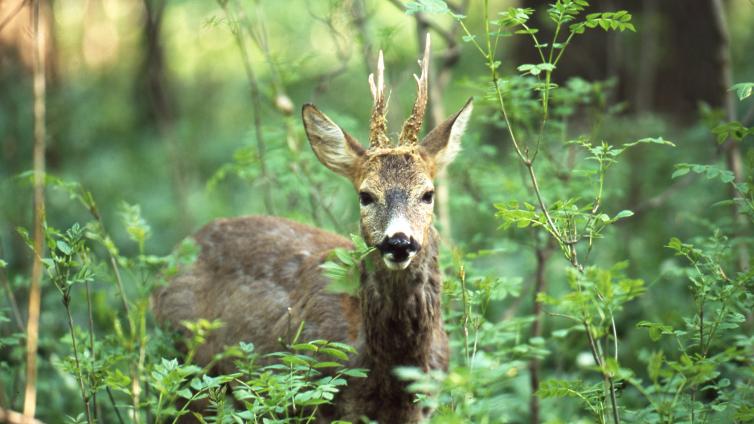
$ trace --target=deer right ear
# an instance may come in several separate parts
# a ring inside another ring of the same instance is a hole
[[[355,173],[355,166],[358,160],[365,152],[364,147],[321,112],[313,104],[305,104],[302,109],[302,117],[306,133],[313,151],[322,164],[337,173],[352,179]]]
[[[461,149],[461,138],[465,130],[473,108],[472,99],[471,97],[462,108],[455,114],[439,125],[428,134],[421,143],[424,150],[433,157],[437,169],[442,169],[450,163]]]

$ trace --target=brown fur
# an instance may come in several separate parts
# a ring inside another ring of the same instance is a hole
[[[335,407],[320,411],[320,421],[342,419],[358,422],[363,418],[387,424],[417,423],[428,415],[393,372],[397,366],[414,366],[426,371],[437,369],[448,370],[448,341],[442,323],[441,304],[442,281],[438,265],[438,236],[433,226],[432,180],[438,170],[452,160],[459,147],[460,139],[471,111],[469,101],[460,111],[427,135],[421,143],[392,147],[381,145],[366,149],[313,106],[307,104],[303,110],[304,124],[314,152],[324,165],[351,180],[357,191],[369,195],[370,202],[362,204],[360,215],[361,234],[368,245],[375,246],[393,236],[388,231],[410,238],[417,248],[398,267],[391,253],[382,256],[375,251],[364,260],[369,263],[362,268],[360,289],[357,297],[329,293],[325,289],[329,282],[319,268],[333,248],[352,246],[343,237],[281,218],[269,217],[250,217],[216,220],[194,235],[202,250],[197,262],[154,295],[154,310],[158,320],[178,329],[182,320],[221,319],[226,325],[213,333],[196,354],[197,363],[205,364],[226,347],[242,341],[252,341],[260,353],[281,351],[301,322],[306,322],[300,340],[321,339],[349,343],[358,350],[348,366],[369,369],[368,377],[351,379],[335,400]],[[219,372],[233,372],[231,364],[218,364]]]
[[[197,352],[196,361],[205,364],[226,347],[245,341],[252,341],[259,352],[267,353],[284,349],[278,339],[285,340],[289,333],[289,320],[295,331],[301,320],[306,321],[302,340],[323,339],[353,343],[346,336],[349,324],[342,319],[346,302],[339,302],[337,296],[323,292],[327,279],[320,274],[319,266],[333,248],[352,246],[345,238],[282,218],[255,216],[220,220],[210,223],[196,234],[195,238],[201,248],[201,252],[194,266],[174,278],[170,285],[157,291],[153,297],[153,309],[158,321],[168,323],[178,329],[182,320],[221,319],[226,325],[210,334],[207,342]],[[222,364],[219,371],[230,372],[229,364]]]
[[[324,289],[329,282],[318,268],[332,248],[351,246],[347,239],[282,218],[254,216],[213,221],[194,236],[202,249],[197,262],[154,295],[154,310],[158,320],[179,329],[181,320],[220,319],[226,324],[211,334],[206,343],[197,351],[196,362],[205,364],[226,347],[245,341],[253,341],[258,352],[267,353],[284,349],[279,340],[289,337],[290,328],[296,329],[301,321],[306,321],[301,340],[325,339],[353,344],[358,352],[349,366],[369,369],[368,378],[351,380],[338,399],[334,414],[323,419],[341,418],[357,422],[363,415],[381,423],[404,423],[420,421],[424,414],[391,371],[397,366],[417,366],[424,370],[447,369],[448,359],[447,339],[442,327],[440,305],[441,279],[437,264],[437,238],[434,229],[430,233],[430,243],[404,272],[389,271],[379,260],[374,260],[375,273],[362,275],[362,286],[358,298],[328,293]],[[232,364],[221,363],[217,370],[224,373],[234,372]],[[279,236],[290,242],[287,246],[279,244]]]

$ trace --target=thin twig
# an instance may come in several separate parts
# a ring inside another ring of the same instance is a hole
[[[291,168],[298,177],[304,179],[309,192],[312,205],[312,216],[314,220],[318,221],[318,215],[315,206],[319,206],[338,231],[344,228],[328,204],[316,188],[316,184],[305,162],[299,160],[301,144],[297,135],[295,119],[290,110],[280,108],[276,106],[277,99],[288,97],[282,75],[272,55],[268,42],[268,37],[266,28],[263,24],[265,20],[261,9],[258,9],[253,21],[244,12],[240,13],[239,22],[244,24],[245,29],[265,58],[268,65],[275,95],[270,100],[274,110],[281,114],[286,124],[286,137],[289,148],[297,159],[291,164]],[[350,55],[342,45],[340,39],[345,38],[335,29],[332,14],[325,17],[319,17],[309,9],[309,14],[316,20],[328,27],[330,36],[336,48],[336,55],[340,62],[340,66],[333,71],[320,75],[320,83],[324,83],[324,78],[332,78],[346,70]],[[258,22],[261,25],[253,25]]]
[[[372,68],[373,64],[376,63],[376,58],[373,52],[373,42],[370,33],[367,28],[369,16],[366,9],[365,0],[355,0],[352,5],[352,13],[353,15],[352,24],[356,29],[357,36],[362,46],[362,61],[368,75],[374,72]]]
[[[124,424],[124,421],[121,415],[113,396],[111,389],[107,386],[106,391],[111,404],[120,424]]]
[[[243,37],[241,29],[231,11],[229,10],[227,1],[217,0],[222,8],[231,27],[231,32],[241,54],[243,63],[250,89],[254,127],[256,141],[257,153],[263,180],[263,202],[267,213],[274,213],[271,189],[271,176],[267,167],[266,156],[266,145],[262,125],[262,107],[261,94],[254,70]]]
[[[89,281],[85,281],[85,290],[87,303],[89,334],[89,345],[92,363],[96,363],[96,355],[94,339],[94,329],[93,312],[90,286]],[[96,391],[92,390],[92,401],[94,417],[94,420],[97,421],[99,415],[96,397]],[[94,381],[90,381],[90,386],[94,387]],[[92,380],[94,377],[92,374]]]
[[[533,166],[544,129],[544,123],[540,130],[540,138],[537,142],[537,149],[531,157],[527,147],[520,144],[513,131],[500,85],[495,62],[495,55],[499,36],[495,40],[494,49],[491,42],[490,23],[488,16],[489,10],[489,0],[484,0],[484,25],[486,45],[486,50],[472,38],[472,43],[481,53],[485,58],[490,72],[490,76],[496,92],[496,96],[514,148],[519,158],[526,168],[539,205],[546,222],[545,228],[562,247],[567,258],[571,264],[580,274],[584,274],[584,267],[579,262],[575,245],[579,241],[574,227],[569,238],[569,231],[567,226],[562,229],[558,228],[553,220],[542,195]],[[590,348],[596,364],[600,366],[606,389],[610,391],[609,396],[613,412],[613,417],[615,424],[620,423],[613,379],[604,369],[604,360],[603,355],[592,335],[591,326],[585,317],[582,317],[582,323],[586,330]],[[564,43],[553,63],[553,53],[551,49],[549,57],[551,63],[556,64],[559,60],[563,52],[575,33],[571,32]],[[547,120],[547,110],[550,72],[547,72],[546,90],[543,100],[544,115],[542,119]],[[467,27],[461,21],[461,26],[468,36],[472,36]],[[555,37],[557,40],[557,29]]]
[[[617,403],[616,392],[614,384],[614,380],[609,377],[607,378],[609,385],[609,391],[610,395],[611,407],[613,413],[613,417],[614,423],[620,423],[620,418]]]
[[[733,81],[731,60],[729,31],[725,13],[725,8],[721,0],[713,0],[712,5],[714,21],[723,39],[718,56],[722,59],[722,76],[724,87],[732,87]],[[729,137],[723,144],[727,168],[734,174],[735,183],[742,183],[746,180],[744,163],[739,144]],[[739,210],[738,203],[731,201],[731,210],[735,224],[735,231],[741,234],[745,234],[749,225],[749,221]],[[743,271],[748,269],[750,256],[747,243],[739,243],[737,251],[739,270]],[[728,90],[725,94],[725,100],[726,120],[731,121],[736,120],[736,112],[734,102],[734,94]],[[735,188],[731,187],[730,192],[731,197],[735,197],[736,193]]]
[[[535,286],[532,297],[534,308],[534,320],[531,327],[530,334],[531,338],[541,337],[542,331],[543,311],[542,304],[537,301],[538,295],[546,290],[546,282],[545,273],[548,260],[552,251],[552,248],[548,242],[545,246],[538,246],[535,251],[537,264],[535,276]],[[535,424],[540,423],[540,411],[539,398],[537,393],[539,386],[539,375],[540,361],[535,358],[529,361],[530,381],[530,423]],[[536,238],[538,234],[534,233]]]
[[[463,307],[464,313],[463,311],[462,325],[464,337],[464,349],[466,360],[466,365],[470,367],[470,361],[468,339],[468,323],[470,312],[470,308],[467,297],[467,290],[466,285],[465,270],[463,265],[460,267],[459,276],[461,283],[462,297]]]
[[[10,304],[11,310],[19,332],[23,333],[25,328],[25,324],[21,315],[20,310],[13,291],[9,280],[7,272],[5,268],[0,268],[0,281],[3,285],[6,291],[9,304]],[[0,258],[4,257],[3,256],[2,240],[0,240]]]
[[[39,12],[41,0],[34,0],[32,12],[32,22],[34,34],[33,75],[34,111],[34,139],[33,156],[34,178],[34,254],[29,301],[27,328],[27,354],[26,361],[27,367],[24,406],[24,417],[30,421],[35,415],[36,406],[37,354],[41,296],[42,259],[44,243],[45,197],[44,199],[45,145],[46,132],[45,121],[45,95],[46,91],[45,70],[45,49],[44,36],[39,27]]]
[[[523,151],[514,133],[507,111],[504,98],[498,82],[499,78],[494,63],[495,51],[493,50],[489,35],[486,38],[486,51],[472,38],[472,42],[485,58],[491,73],[490,76],[496,92],[496,96],[508,131],[515,150],[522,162],[526,167],[530,177],[540,208],[546,219],[548,231],[555,237],[558,242],[562,244],[566,243],[550,215],[549,210],[546,205],[541,194],[533,167],[533,161]],[[485,34],[490,34],[489,23],[487,18],[488,8],[488,0],[485,0],[484,4],[485,24]],[[472,36],[467,27],[459,20],[462,29],[464,30],[467,36]]]
[[[84,386],[83,377],[79,358],[74,326],[70,308],[70,298],[69,293],[65,292],[63,296],[63,303],[66,310],[69,329],[72,341],[72,345],[78,380],[79,387],[85,407],[85,412],[88,424],[92,424],[94,423],[91,412],[89,397]]]
[[[109,262],[114,275],[117,289],[127,320],[129,328],[129,335],[135,339],[137,330],[131,314],[128,300],[125,291],[116,256],[110,248],[106,248],[109,258]],[[90,213],[97,223],[101,232],[101,237],[105,238],[109,237],[101,215],[92,196],[81,187],[80,197]],[[133,421],[139,424],[140,420],[138,410],[140,392],[141,390],[140,375],[132,366],[131,373],[131,394],[133,409],[134,407]]]
[[[116,257],[109,248],[106,248],[109,258],[110,265],[115,277],[116,286],[118,290],[119,297],[126,315],[131,335],[133,335],[135,330],[130,311],[128,299],[124,289],[124,287]],[[81,188],[82,199],[86,199],[85,204],[90,213],[97,223],[102,233],[102,237],[108,237],[107,231],[100,213],[92,197]]]
[[[341,75],[347,71],[349,62],[351,57],[350,39],[338,30],[334,21],[334,14],[331,9],[331,13],[325,16],[318,16],[311,8],[312,2],[306,2],[308,12],[312,18],[327,27],[330,38],[335,48],[335,55],[339,62],[338,67],[324,72],[311,78],[317,81],[315,94],[321,94],[325,92],[333,79]]]

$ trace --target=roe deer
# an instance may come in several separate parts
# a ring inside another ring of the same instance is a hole
[[[385,424],[420,422],[428,414],[405,389],[407,385],[392,374],[395,366],[415,366],[427,371],[433,369],[447,370],[449,351],[441,314],[441,277],[438,265],[438,235],[433,226],[433,178],[460,150],[460,140],[472,111],[471,100],[419,142],[418,137],[426,107],[429,52],[429,36],[417,78],[418,92],[411,116],[405,121],[397,145],[391,146],[387,132],[383,57],[380,51],[376,76],[368,76],[373,99],[369,136],[370,148],[365,148],[310,103],[302,108],[303,123],[314,154],[327,167],[351,180],[360,200],[360,229],[365,243],[378,249],[364,260],[373,264],[362,267],[357,297],[325,291],[329,281],[319,268],[333,248],[352,246],[346,238],[281,218],[260,216],[215,220],[194,235],[202,250],[197,262],[154,295],[154,309],[158,320],[178,327],[181,320],[218,319],[225,323],[197,352],[196,361],[205,364],[226,346],[250,340],[261,354],[281,350],[279,338],[305,320],[301,340],[323,339],[348,343],[358,349],[348,366],[369,369],[367,378],[352,378],[339,394],[329,416],[320,416],[321,422],[334,418],[359,422],[362,416]],[[228,364],[221,364],[220,371],[230,372]]]

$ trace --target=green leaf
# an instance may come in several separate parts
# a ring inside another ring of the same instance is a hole
[[[401,380],[412,381],[420,380],[424,378],[425,374],[422,370],[416,367],[412,367],[400,366],[401,367],[396,367],[393,371],[396,376]]]
[[[352,377],[359,378],[363,378],[367,377],[367,370],[363,369],[356,368],[352,369],[346,369],[342,371],[342,374]]]
[[[531,73],[533,69],[536,69],[536,66],[533,64],[522,64],[517,67],[517,70],[524,73]],[[537,68],[537,70],[537,75],[539,72]]]
[[[333,252],[337,258],[342,264],[349,265],[353,265],[353,259],[350,251],[346,249],[342,248],[337,248],[333,250]]]
[[[613,220],[616,220],[625,218],[630,217],[634,215],[634,212],[630,210],[623,210],[614,216]]]
[[[706,179],[717,179],[726,184],[735,182],[735,175],[730,171],[719,166],[712,165],[680,163],[681,164],[676,164],[676,170],[673,174],[673,176],[677,176],[684,175],[689,172],[693,172],[697,174],[704,175]]]
[[[647,328],[651,341],[658,341],[662,335],[673,335],[673,326],[664,325],[657,323],[646,321],[640,321],[637,325],[638,328]]]
[[[546,63],[541,63],[536,66],[541,70],[546,71],[551,71],[555,70],[556,66],[554,64],[544,62]]]
[[[622,147],[624,148],[631,147],[641,144],[654,144],[665,145],[673,147],[676,147],[674,143],[670,141],[666,140],[662,136],[658,137],[649,137],[643,138],[633,142],[624,144]]]
[[[735,121],[732,121],[721,123],[712,128],[712,132],[717,136],[717,143],[724,143],[729,138],[737,141],[741,141],[748,136],[754,134],[754,128],[745,127],[741,122]]]
[[[336,368],[344,366],[341,363],[333,361],[326,361],[324,362],[317,362],[313,367],[318,369],[321,368]]]
[[[691,170],[687,167],[677,167],[675,171],[672,173],[671,178],[674,179],[685,175],[689,173],[690,171]]]
[[[66,255],[69,256],[73,253],[72,249],[66,242],[62,240],[58,240],[56,243],[56,248]]]
[[[415,1],[410,1],[405,4],[406,9],[406,13],[410,15],[418,13],[442,13],[440,14],[450,13],[450,10],[448,6],[445,1],[439,0],[419,0]]]
[[[145,241],[151,237],[151,228],[142,217],[140,205],[133,205],[123,202],[120,207],[120,212],[122,220],[131,239],[138,244],[140,252],[143,252]]]
[[[754,83],[750,82],[745,82],[743,83],[738,83],[732,86],[728,91],[736,91],[737,96],[741,101],[751,96],[754,88]]]
[[[318,350],[317,346],[311,343],[298,343],[300,344],[295,344],[291,346],[291,349],[296,350],[305,350],[315,352]]]
[[[189,400],[193,397],[192,393],[188,388],[184,388],[177,391],[176,394],[180,397]]]
[[[340,350],[332,348],[328,348],[326,347],[320,349],[320,352],[324,353],[345,361],[349,359],[348,358],[347,354]]]

